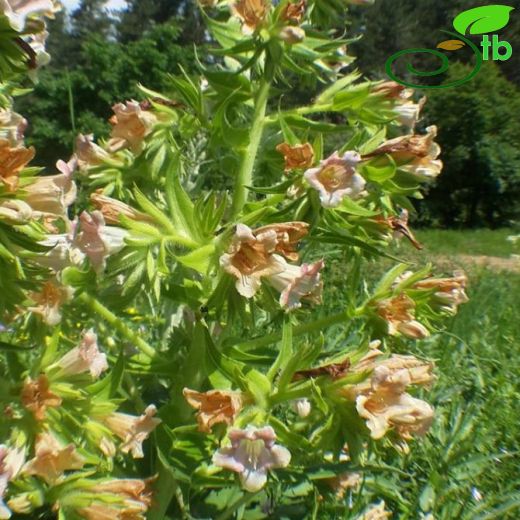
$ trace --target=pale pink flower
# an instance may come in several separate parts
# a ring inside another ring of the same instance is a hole
[[[71,350],[60,359],[56,364],[61,368],[60,375],[69,376],[89,371],[93,378],[98,378],[104,371],[108,369],[107,359],[105,354],[100,352],[97,343],[97,336],[91,328],[84,335],[79,345]]]
[[[35,457],[26,463],[23,470],[25,474],[39,476],[49,484],[54,484],[63,474],[66,470],[81,469],[85,462],[84,458],[79,455],[73,443],[64,447],[50,431],[37,435],[35,447]]]
[[[31,207],[23,201],[15,199],[7,199],[0,203],[0,220],[12,225],[27,224],[32,217],[33,213]]]
[[[0,139],[5,139],[14,147],[23,145],[24,135],[24,131],[27,129],[28,123],[24,117],[10,109],[0,109]]]
[[[287,264],[284,271],[272,275],[268,277],[269,283],[280,292],[280,303],[281,307],[289,310],[300,308],[302,304],[302,300],[307,300],[313,303],[320,303],[323,287],[320,272],[324,265],[323,259],[312,264],[304,264],[300,266]]]
[[[81,252],[87,256],[95,270],[99,272],[104,270],[106,261],[108,257],[122,250],[125,245],[124,239],[129,233],[125,230],[118,227],[106,226],[103,214],[99,211],[94,211],[91,213],[84,212],[80,215],[79,222],[79,231],[73,241],[73,245],[79,248]]]
[[[7,489],[9,481],[14,480],[20,471],[25,461],[25,450],[22,448],[10,448],[4,445],[0,445],[0,519],[7,519],[11,517],[11,511],[4,503],[3,498]]]
[[[110,140],[108,146],[110,151],[114,152],[124,148],[129,148],[135,153],[139,153],[142,148],[143,142],[146,136],[150,134],[157,121],[157,117],[151,112],[143,109],[138,102],[132,100],[125,103],[119,103],[113,106],[114,116],[109,120],[113,127]]]
[[[12,28],[19,32],[23,31],[26,25],[28,18],[40,18],[44,16],[53,17],[54,13],[60,10],[59,4],[52,0],[0,0],[0,13],[7,17]]]
[[[228,435],[232,446],[220,448],[213,456],[213,463],[216,465],[239,474],[240,481],[244,489],[250,492],[255,492],[263,488],[267,481],[267,472],[272,469],[288,467],[291,459],[291,454],[285,447],[275,444],[276,435],[272,427],[268,426],[259,429],[250,425],[245,429],[232,429]]]
[[[60,272],[67,267],[72,266],[77,266],[81,265],[85,258],[85,254],[74,244],[74,239],[72,231],[71,233],[57,234],[48,235],[46,239],[38,243],[50,249],[46,252],[35,256],[31,258],[33,262],[41,266],[49,268],[56,272]],[[72,227],[75,228],[77,224],[73,223]]]
[[[287,263],[283,257],[275,253],[278,244],[277,233],[274,229],[268,229],[255,235],[249,227],[243,224],[238,224],[228,252],[220,256],[220,265],[224,270],[237,278],[236,289],[241,295],[247,298],[252,298],[261,286],[261,278],[282,272],[287,268]]]
[[[93,134],[84,135],[80,134],[76,140],[76,152],[79,168],[84,170],[91,166],[96,166],[109,159],[110,159],[110,155],[102,148],[98,145],[94,143],[94,138]]]
[[[155,418],[157,411],[155,405],[149,405],[141,416],[137,417],[129,414],[115,412],[108,416],[103,420],[104,424],[116,435],[124,441],[120,449],[125,453],[131,452],[134,458],[142,458],[144,455],[142,447],[142,443],[146,440],[151,432],[162,422],[160,418]]]
[[[362,194],[366,183],[363,177],[357,172],[356,168],[361,160],[361,156],[357,152],[351,151],[347,151],[341,158],[337,152],[328,158],[320,162],[319,166],[308,170],[304,173],[304,177],[311,186],[318,191],[321,203],[323,207],[332,208],[339,206],[344,198],[348,197],[353,199],[358,197]]]
[[[57,168],[61,173],[57,175],[49,176],[38,176],[31,184],[24,186],[25,197],[25,201],[33,210],[36,217],[48,215],[65,218],[67,214],[68,207],[73,204],[76,199],[77,193],[77,187],[72,177],[77,165],[77,159],[74,157],[67,163],[61,160],[57,162]]]

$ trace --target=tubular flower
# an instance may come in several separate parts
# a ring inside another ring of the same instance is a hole
[[[23,470],[26,474],[39,476],[49,484],[54,484],[63,474],[66,470],[81,469],[85,462],[83,458],[77,452],[73,443],[63,447],[53,434],[46,432],[37,436],[35,446],[35,457],[26,463]]]
[[[100,352],[97,343],[97,336],[91,328],[84,335],[79,345],[71,350],[60,359],[57,364],[61,369],[60,375],[69,376],[79,374],[85,372],[89,372],[93,378],[98,378],[104,371],[108,369],[108,365],[106,355]]]
[[[385,509],[385,502],[383,501],[377,505],[372,507],[356,520],[385,520],[392,517],[392,513]]]
[[[77,159],[74,157],[67,163],[61,160],[57,162],[57,168],[61,173],[58,175],[37,177],[34,182],[24,187],[25,197],[25,201],[33,210],[36,217],[48,215],[65,218],[67,217],[67,208],[76,201],[77,191],[77,187],[72,177],[77,165]]]
[[[342,499],[344,496],[346,491],[350,489],[356,490],[360,487],[362,480],[361,474],[354,472],[346,472],[334,477],[326,480],[326,482],[332,489],[335,492],[338,499]]]
[[[45,417],[45,412],[48,407],[57,407],[61,405],[62,399],[57,395],[50,391],[49,386],[49,382],[46,375],[41,374],[36,381],[35,381],[30,378],[26,379],[22,390],[21,397],[22,404],[30,411],[31,411],[37,421],[43,421]]]
[[[287,264],[283,257],[275,253],[278,244],[277,233],[273,228],[256,234],[246,225],[238,224],[229,251],[220,257],[220,265],[224,270],[237,278],[236,289],[243,297],[252,298],[261,286],[261,278],[282,272],[287,268]]]
[[[60,10],[59,4],[52,0],[0,0],[0,13],[7,17],[12,28],[20,33],[24,30],[28,18],[41,18],[42,16],[53,17],[54,13]]]
[[[454,276],[449,278],[430,278],[416,282],[413,286],[414,289],[423,289],[435,291],[433,295],[434,302],[440,307],[440,309],[451,314],[455,314],[459,305],[469,301],[465,291],[467,283],[467,276],[463,271],[459,270],[454,272]]]
[[[287,265],[285,270],[269,277],[270,284],[281,293],[279,301],[282,308],[289,310],[300,308],[302,304],[301,300],[307,300],[313,303],[320,303],[322,294],[323,286],[320,272],[324,265],[324,261],[320,260],[312,264],[304,264],[300,266],[291,265]]]
[[[428,126],[426,135],[406,135],[387,141],[374,151],[364,156],[364,159],[386,154],[390,154],[400,166],[400,168],[412,174],[422,180],[430,180],[436,178],[440,173],[443,166],[442,161],[437,159],[441,151],[440,147],[434,140],[437,134],[437,126]]]
[[[128,232],[122,228],[106,226],[103,214],[99,211],[94,211],[90,214],[84,211],[79,217],[80,230],[73,242],[75,246],[89,258],[95,270],[99,272],[104,270],[107,258],[123,249],[125,245],[124,240]]]
[[[107,224],[112,225],[116,225],[120,224],[120,216],[123,216],[135,221],[150,221],[151,219],[145,214],[136,210],[128,205],[116,199],[114,199],[103,194],[102,189],[101,189],[91,194],[90,199],[93,204],[102,214]]]
[[[412,438],[412,434],[421,435],[425,434],[431,425],[434,417],[434,409],[427,403],[413,397],[404,391],[412,383],[410,373],[406,370],[392,371],[389,367],[382,365],[375,368],[371,381],[371,390],[365,394],[359,395],[356,399],[356,408],[360,416],[365,419],[373,439],[381,439],[392,426],[401,438],[408,440]]]
[[[27,128],[28,124],[27,120],[17,113],[9,109],[0,109],[0,140],[7,140],[12,147],[23,146],[24,133]]]
[[[424,106],[426,102],[426,97],[422,97],[418,103],[409,102],[398,105],[394,107],[394,111],[400,124],[408,128],[409,129],[413,129],[419,119],[421,113]]]
[[[309,224],[299,221],[267,225],[259,228],[253,231],[254,236],[258,236],[273,231],[276,233],[276,243],[274,251],[291,261],[297,261],[299,257],[297,250],[299,243],[308,233]]]
[[[81,134],[76,138],[76,153],[79,169],[84,170],[91,166],[95,166],[101,164],[104,160],[110,159],[110,155],[102,148],[98,145],[94,143],[94,134],[85,135]]]
[[[69,266],[78,266],[85,260],[85,254],[79,248],[74,245],[72,233],[66,234],[58,234],[48,235],[47,238],[38,244],[49,248],[49,251],[38,255],[32,258],[32,261],[41,266],[50,268],[57,273]]]
[[[7,519],[11,517],[11,511],[4,503],[3,498],[9,482],[17,477],[25,461],[25,451],[20,448],[10,448],[4,445],[0,445],[0,519]]]
[[[406,237],[416,249],[421,250],[423,249],[422,244],[418,242],[408,225],[409,212],[406,209],[402,209],[399,216],[392,216],[387,218],[381,217],[376,217],[375,219],[378,224],[390,228],[393,232],[394,238]]]
[[[231,4],[232,13],[242,21],[242,29],[245,34],[253,34],[258,28],[262,26],[269,11],[269,3],[265,0],[237,0]]]
[[[414,319],[415,302],[405,294],[401,294],[390,299],[380,301],[377,305],[377,314],[387,323],[387,330],[388,334],[393,335],[402,334],[407,337],[413,339],[423,339],[430,335],[426,327]]]
[[[143,142],[146,136],[150,134],[157,119],[155,115],[147,110],[143,110],[141,106],[137,101],[132,100],[125,103],[118,103],[112,107],[114,114],[110,120],[113,127],[110,139],[108,145],[109,151],[114,152],[128,147],[135,153],[139,153],[142,149]]]
[[[355,198],[361,195],[364,189],[366,183],[362,176],[356,171],[356,167],[361,160],[361,156],[356,152],[351,151],[345,153],[341,158],[337,152],[325,160],[320,162],[320,166],[308,170],[304,173],[304,177],[311,186],[318,191],[322,206],[328,208],[333,208],[339,206],[345,197]]]
[[[189,405],[197,410],[197,418],[199,431],[209,433],[214,425],[218,423],[223,423],[231,425],[242,408],[242,398],[241,394],[237,392],[214,390],[202,393],[184,387],[183,394]]]
[[[312,145],[309,143],[300,144],[292,146],[284,142],[280,144],[276,147],[276,150],[283,155],[285,163],[285,173],[294,169],[305,169],[310,168],[314,162],[314,151]]]
[[[78,508],[78,512],[85,520],[145,520],[147,511],[151,505],[152,498],[152,494],[147,481],[135,479],[116,479],[99,483],[88,489],[88,492],[100,495],[99,499],[94,498],[91,504],[86,507]],[[102,497],[106,497],[109,499],[104,502]]]
[[[40,292],[35,292],[31,293],[30,297],[37,304],[28,308],[29,311],[41,316],[43,322],[50,326],[54,326],[61,322],[61,308],[64,303],[70,300],[73,290],[69,287],[56,285],[55,283],[49,281],[44,283]]]
[[[0,186],[3,185],[8,192],[15,192],[18,186],[20,173],[34,157],[35,151],[33,147],[27,148],[22,146],[12,147],[9,141],[4,139],[0,139]]]
[[[142,444],[148,437],[151,432],[162,422],[161,419],[154,417],[157,411],[155,405],[149,405],[145,410],[143,414],[139,417],[128,414],[116,412],[106,417],[103,422],[113,433],[123,440],[121,447],[121,452],[126,453],[131,452],[133,458],[144,458]]]
[[[31,207],[23,201],[15,199],[7,199],[0,204],[0,221],[2,221],[12,225],[25,224],[30,220],[33,214]]]
[[[285,447],[275,444],[276,434],[270,426],[259,428],[250,425],[245,429],[232,429],[228,435],[232,446],[222,448],[215,453],[212,460],[214,464],[239,474],[240,481],[244,489],[250,492],[255,492],[263,488],[267,481],[267,472],[271,469],[288,467],[292,455]]]

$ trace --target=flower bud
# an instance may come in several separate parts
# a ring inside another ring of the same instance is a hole
[[[279,38],[286,43],[290,45],[301,43],[305,38],[305,32],[302,28],[293,26],[286,26],[280,31]]]

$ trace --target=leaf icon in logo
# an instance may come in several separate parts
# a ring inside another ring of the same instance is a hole
[[[469,27],[469,34],[481,34],[498,31],[509,23],[510,12],[515,8],[510,6],[497,4],[474,8],[460,13],[455,19],[453,23],[455,29],[462,34],[466,34]]]
[[[465,43],[460,40],[448,40],[438,43],[436,47],[444,50],[453,51],[454,51],[459,49],[466,45],[465,44]]]

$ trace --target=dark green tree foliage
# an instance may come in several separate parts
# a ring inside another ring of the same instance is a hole
[[[439,126],[439,142],[441,146],[444,169],[428,197],[428,202],[421,203],[421,212],[426,223],[439,223],[445,227],[468,226],[497,226],[506,224],[519,217],[520,207],[520,121],[518,117],[520,110],[520,89],[506,79],[495,64],[487,63],[474,80],[460,87],[435,91],[429,95],[427,118]],[[464,65],[456,64],[450,74],[454,76],[465,74]]]
[[[141,83],[152,89],[168,91],[167,72],[177,72],[179,64],[189,70],[194,64],[193,50],[179,45],[181,26],[177,21],[156,26],[139,40],[124,44],[93,34],[81,43],[76,62],[67,64],[61,61],[42,72],[33,94],[20,99],[17,106],[18,110],[26,115],[31,125],[28,134],[30,143],[35,145],[38,150],[40,162],[51,168],[59,157],[66,158],[71,154],[75,137],[79,132],[94,133],[99,137],[107,136],[110,128],[107,121],[111,114],[110,106],[116,102],[141,98],[136,84]]]

